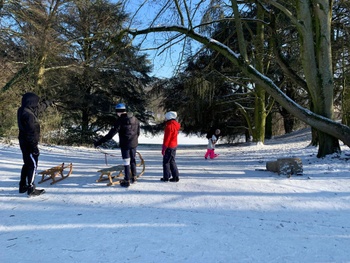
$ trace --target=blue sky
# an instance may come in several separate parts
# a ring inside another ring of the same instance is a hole
[[[164,33],[158,33],[154,34],[150,34],[146,36],[140,36],[136,38],[134,44],[138,43],[142,40],[142,51],[147,53],[151,62],[153,65],[153,70],[152,75],[162,78],[168,78],[173,76],[174,72],[177,68],[180,60],[181,53],[183,46],[183,42],[178,43],[180,44],[175,44],[165,50],[161,49],[156,50],[155,48],[164,40]],[[157,13],[157,9],[149,6],[151,5],[147,5],[142,8],[140,12],[137,16],[133,21],[132,28],[137,28],[141,29],[146,28],[148,24]],[[142,2],[139,0],[128,0],[126,7],[127,12],[133,15]],[[168,18],[166,17],[161,19],[161,22]],[[169,20],[170,20],[171,15],[169,15]]]

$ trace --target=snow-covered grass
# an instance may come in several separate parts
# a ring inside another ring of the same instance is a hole
[[[97,170],[106,167],[105,155],[93,148],[40,145],[39,171],[64,163],[73,163],[73,172],[70,177],[51,186],[49,181],[36,186],[47,190],[44,195],[32,199],[18,193],[19,175],[22,163],[21,154],[17,142],[11,145],[0,144],[0,261],[4,263],[27,262],[83,262],[87,263],[106,262],[178,263],[246,262],[350,262],[350,181],[348,147],[342,145],[343,153],[339,156],[329,156],[323,159],[316,158],[317,148],[308,147],[310,136],[309,130],[302,130],[291,135],[278,137],[268,141],[263,145],[238,144],[234,146],[218,145],[216,151],[221,156],[213,160],[205,160],[206,138],[179,138],[180,145],[177,152],[177,161],[180,173],[180,183],[164,183],[159,180],[162,174],[161,138],[141,138],[142,145],[137,148],[146,161],[146,172],[137,183],[126,189],[119,186],[107,187],[105,182],[95,183],[99,176]],[[304,176],[294,176],[290,178],[270,172],[258,170],[265,168],[267,162],[283,157],[298,157],[303,160]],[[117,157],[108,156],[108,165],[122,164],[119,149],[107,151]]]

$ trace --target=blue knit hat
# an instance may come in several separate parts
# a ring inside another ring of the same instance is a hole
[[[115,106],[116,112],[121,112],[119,113],[126,112],[126,107],[124,103],[120,103]]]

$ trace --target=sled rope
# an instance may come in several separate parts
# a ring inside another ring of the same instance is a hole
[[[105,164],[108,165],[108,160],[107,156],[114,157],[119,157],[119,154],[118,156],[113,154],[102,151],[99,147],[98,150],[98,151],[103,154],[104,154],[105,158]]]

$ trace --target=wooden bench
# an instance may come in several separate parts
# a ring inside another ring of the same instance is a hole
[[[115,185],[120,183],[120,182],[124,177],[124,165],[116,165],[118,166],[114,166],[98,170],[99,171],[96,171],[100,173],[100,177],[96,180],[96,182],[100,182],[108,180],[107,186],[110,186]],[[142,167],[142,171],[137,175],[137,179],[138,178],[144,174],[145,170],[145,164],[144,160],[139,152],[136,152],[136,153],[140,160],[141,161],[135,165],[138,167]],[[118,172],[118,174],[114,176],[112,174],[116,172]],[[114,182],[114,179],[118,179],[116,180]]]
[[[41,181],[38,182],[39,184],[51,179],[52,179],[51,185],[63,180],[69,176],[72,172],[73,167],[72,163],[65,165],[63,162],[62,164],[55,167],[53,167],[38,173],[42,175],[42,177]],[[63,171],[67,168],[69,168],[69,170],[67,174],[65,175],[64,176]],[[60,176],[59,180],[55,178],[58,176]]]

